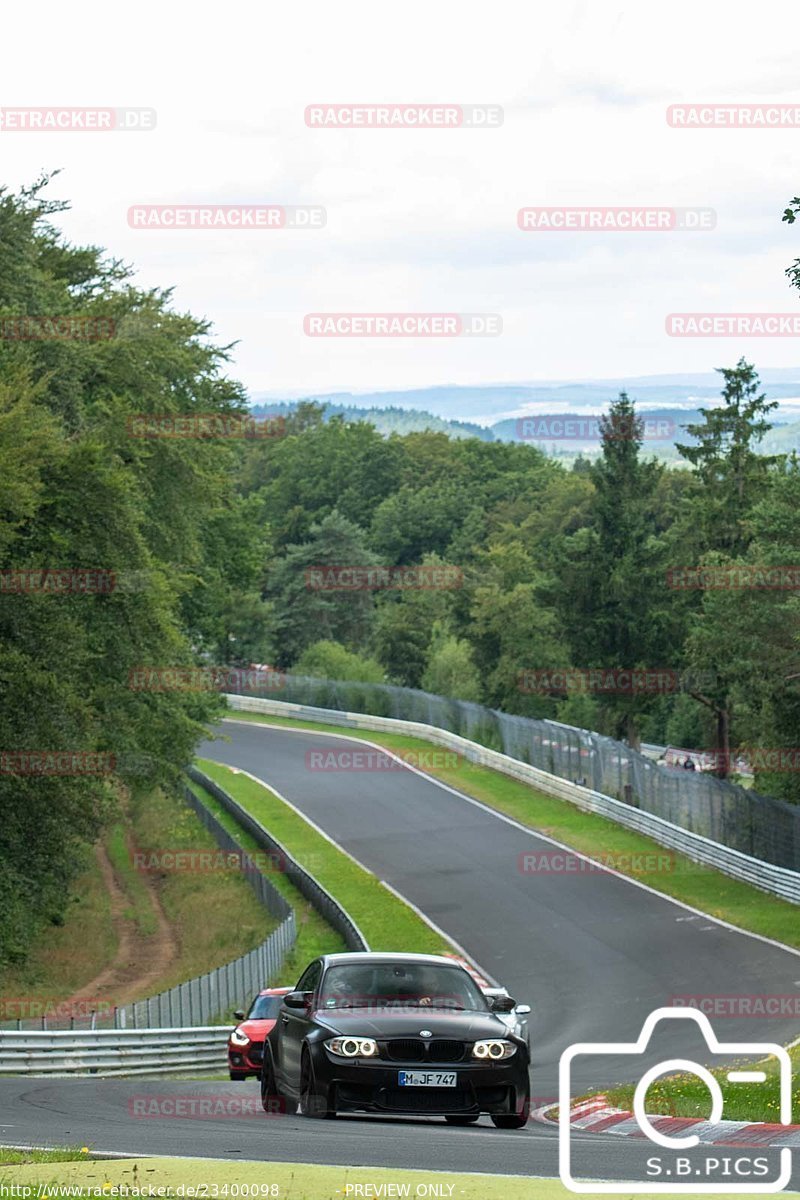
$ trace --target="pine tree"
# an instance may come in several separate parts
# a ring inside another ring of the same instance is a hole
[[[747,548],[745,522],[750,509],[763,493],[769,470],[777,461],[777,457],[758,454],[756,447],[772,427],[766,415],[777,407],[777,401],[767,401],[765,393],[759,391],[760,381],[753,365],[741,358],[734,369],[718,368],[725,381],[721,405],[700,410],[703,422],[686,426],[686,431],[695,441],[694,445],[676,444],[680,455],[695,466],[702,488],[702,500],[695,514],[702,530],[705,548],[737,556]]]

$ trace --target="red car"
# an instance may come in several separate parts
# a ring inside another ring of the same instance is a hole
[[[260,1076],[264,1041],[274,1025],[280,1009],[282,997],[292,990],[288,987],[265,988],[254,998],[246,1018],[243,1011],[237,1011],[233,1014],[240,1022],[231,1033],[228,1043],[228,1060],[230,1079],[234,1081],[244,1080],[249,1076]]]

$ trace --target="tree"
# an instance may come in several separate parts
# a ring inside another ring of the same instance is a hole
[[[339,643],[331,640],[320,640],[307,647],[292,669],[293,674],[342,681],[353,681],[371,683],[385,683],[385,674],[383,668],[375,659],[350,651]]]
[[[480,677],[473,661],[471,649],[468,642],[448,634],[444,627],[438,624],[433,632],[426,668],[422,680],[423,689],[434,694],[467,701],[481,701]]]
[[[450,481],[426,486],[405,486],[388,496],[375,510],[370,529],[370,542],[375,550],[391,563],[405,565],[419,562],[426,552],[444,556],[448,545],[468,510],[458,487]]]
[[[687,425],[686,432],[696,440],[694,445],[676,443],[676,448],[682,457],[694,465],[703,488],[701,503],[693,509],[693,516],[702,531],[705,548],[736,556],[747,548],[746,520],[750,509],[763,493],[769,470],[778,459],[758,454],[756,447],[772,427],[766,415],[777,407],[777,401],[768,402],[764,393],[759,391],[759,379],[754,367],[741,358],[734,369],[718,368],[726,383],[722,392],[723,404],[710,409],[701,409],[702,423]]]
[[[173,786],[221,702],[213,693],[148,690],[128,685],[135,668],[190,666],[196,662],[183,607],[219,566],[207,534],[233,505],[231,447],[212,438],[146,438],[132,436],[132,424],[142,415],[234,414],[243,411],[243,389],[224,375],[226,352],[211,345],[208,323],[172,311],[169,292],[141,291],[130,284],[130,270],[93,247],[73,247],[50,222],[67,205],[44,198],[45,177],[16,196],[0,189],[0,319],[8,323],[0,342],[0,668],[0,751],[11,756],[0,773],[0,963],[23,960],[41,923],[61,918],[74,877],[123,788]],[[67,764],[100,754],[100,773],[43,775],[31,772],[29,752],[65,752]],[[108,336],[26,336],[31,321],[49,323],[55,318],[90,320]],[[255,582],[246,563],[233,581],[245,593]],[[54,570],[65,571],[66,590],[53,590]],[[48,589],[23,581],[50,579]],[[69,579],[90,580],[85,590]]]
[[[562,585],[557,594],[557,605],[572,651],[572,665],[612,670],[659,669],[673,665],[678,654],[665,583],[664,543],[656,527],[656,496],[664,468],[653,459],[642,460],[643,424],[624,391],[601,420],[602,453],[590,469],[595,497],[591,526],[566,539],[560,551]],[[642,690],[614,691],[613,686],[598,693],[598,698],[616,736],[624,735],[635,749],[639,742],[639,719],[653,704],[654,696]]]
[[[537,716],[555,716],[555,701],[526,689],[524,673],[543,668],[563,667],[568,660],[568,650],[560,634],[555,613],[543,597],[547,581],[519,537],[519,532],[516,528],[499,531],[486,550],[481,552],[468,578],[471,595],[470,622],[466,627],[484,683],[484,692],[490,704],[511,712]]]
[[[310,529],[309,541],[287,547],[285,551],[270,567],[265,594],[274,607],[274,624],[277,664],[284,668],[297,661],[308,646],[322,639],[338,642],[355,651],[367,642],[371,632],[373,613],[373,591],[367,578],[338,575],[339,569],[364,568],[379,565],[379,560],[368,548],[362,530],[335,510]]]
[[[781,220],[792,225],[800,214],[800,197],[794,197],[787,208],[785,209]],[[791,286],[800,289],[800,258],[798,258],[786,269],[785,273],[789,279]]]
[[[454,592],[446,589],[420,588],[388,590],[377,595],[371,645],[393,683],[419,689],[426,664],[434,623],[450,624],[454,601]],[[443,566],[443,560],[437,554],[425,554],[422,565],[434,568]]]
[[[267,563],[271,548],[263,497],[259,492],[245,497],[234,493],[207,516],[206,524],[200,533],[203,568],[193,574],[182,600],[184,624],[198,652],[214,663],[244,666],[250,663],[271,661],[275,652],[272,605],[262,599],[260,592],[265,580]]]
[[[800,724],[800,604],[797,593],[797,565],[800,560],[800,535],[797,518],[800,502],[800,465],[795,455],[771,473],[768,490],[751,512],[749,526],[753,537],[746,556],[730,565],[734,587],[704,592],[701,614],[693,625],[691,645],[696,654],[703,653],[727,683],[726,707],[730,713],[731,745],[736,749],[752,750],[756,764],[756,787],[791,801],[800,802],[800,777],[795,769],[770,769],[770,756],[759,755],[757,751],[788,751],[790,765],[795,755]]]
[[[374,511],[394,488],[404,451],[400,440],[384,438],[367,422],[347,422],[339,416],[324,423],[314,411],[304,410],[300,415],[287,421],[285,435],[253,441],[249,447],[242,475],[244,492],[257,491],[263,496],[277,552],[311,537],[311,526],[319,523],[335,511],[352,523],[364,529],[368,528]]]

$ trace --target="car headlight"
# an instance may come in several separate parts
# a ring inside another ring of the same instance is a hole
[[[250,1040],[248,1036],[242,1032],[240,1028],[236,1028],[230,1035],[230,1040],[234,1045],[241,1046],[248,1045]]]
[[[378,1047],[376,1041],[370,1038],[365,1038],[348,1036],[333,1038],[325,1043],[328,1049],[333,1053],[348,1058],[378,1056]]]
[[[518,1049],[514,1042],[503,1039],[488,1039],[478,1041],[474,1044],[472,1052],[473,1057],[483,1060],[499,1061],[511,1057]]]

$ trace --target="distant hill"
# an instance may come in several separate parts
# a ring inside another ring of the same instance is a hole
[[[773,454],[788,453],[793,450],[800,451],[800,420],[789,423],[775,426],[765,438],[761,447],[762,451],[766,454]]]
[[[356,394],[339,392],[302,397],[324,405],[326,421],[337,415],[352,421],[369,421],[384,435],[432,430],[458,438],[474,437],[487,441],[521,442],[533,445],[552,456],[568,462],[579,455],[592,456],[600,450],[596,421],[623,388],[628,391],[645,423],[644,450],[668,462],[682,462],[674,443],[689,441],[683,427],[700,419],[700,407],[712,408],[720,395],[720,378],[710,373],[658,376],[584,382],[450,386]],[[775,427],[760,448],[765,453],[783,453],[800,449],[800,369],[765,369],[760,374],[767,397],[780,403],[773,416]],[[300,403],[300,398],[257,393],[251,398],[254,415],[286,415]]]
[[[333,405],[348,411],[395,408],[420,411],[447,421],[470,422],[486,425],[534,410],[562,412],[588,409],[600,412],[624,388],[642,409],[679,408],[695,409],[700,405],[706,406],[720,395],[721,378],[713,372],[620,378],[605,380],[524,382],[516,384],[446,385],[415,389],[389,390],[360,393],[341,392],[309,394],[303,398]],[[780,401],[794,399],[796,412],[793,416],[800,416],[800,372],[799,368],[762,369],[760,376],[768,398]],[[302,398],[285,394],[254,393],[252,403],[274,409],[274,403]]]
[[[486,427],[473,423],[445,419],[424,411],[397,407],[377,407],[365,409],[341,404],[325,403],[324,419],[329,420],[335,416],[342,416],[349,421],[364,421],[372,424],[384,437],[392,433],[404,434],[429,430],[445,433],[452,437],[461,438],[473,437],[487,441],[495,440],[492,431]],[[298,401],[285,401],[252,406],[251,411],[256,416],[271,416],[288,415],[297,405]]]
[[[537,409],[526,417],[509,418],[495,423],[490,427],[496,439],[506,441],[529,441],[543,446],[554,441],[572,441],[588,445],[597,444],[600,413],[549,411]],[[685,426],[699,420],[699,409],[677,408],[641,408],[636,409],[645,424],[645,443],[655,449],[657,444],[664,446],[673,444],[675,440],[686,441]]]

